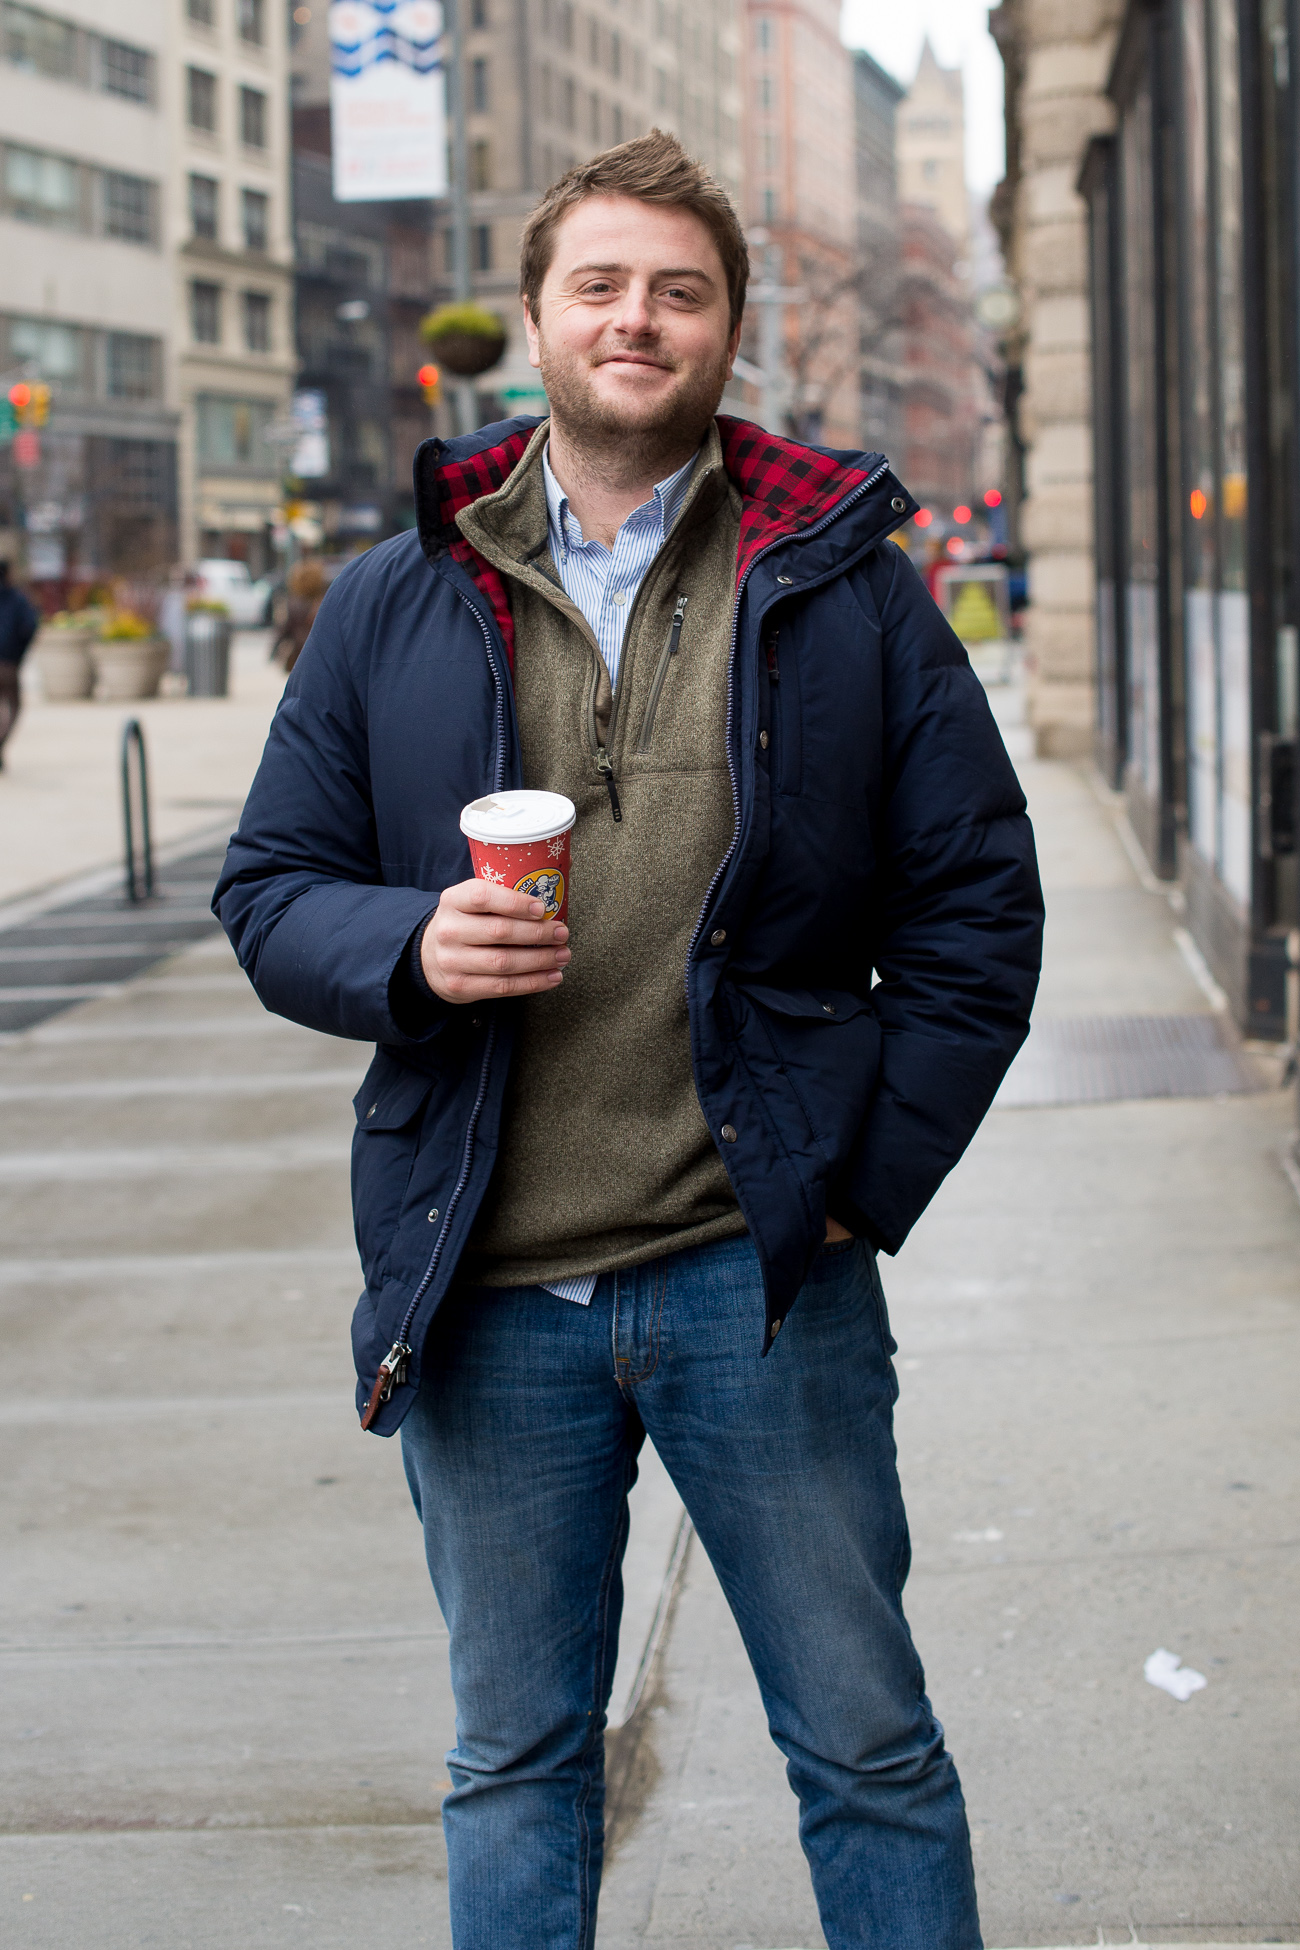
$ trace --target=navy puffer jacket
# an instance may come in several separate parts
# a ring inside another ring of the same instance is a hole
[[[1026,1031],[1039,968],[1043,908],[1025,803],[984,695],[963,650],[890,533],[916,509],[880,457],[807,448],[722,419],[723,460],[743,496],[727,724],[736,832],[698,918],[686,968],[696,1088],[710,1130],[737,1133],[719,1148],[763,1265],[768,1314],[754,1325],[756,1356],[793,1303],[831,1214],[894,1253],[972,1137]],[[443,889],[471,875],[457,816],[467,800],[520,783],[510,610],[499,576],[458,535],[455,512],[508,477],[537,422],[514,419],[452,443],[426,442],[416,459],[418,531],[373,548],[335,580],[288,684],[213,903],[266,1007],[318,1030],[378,1045],[357,1103],[353,1174],[356,1231],[367,1284],[353,1321],[359,1404],[377,1433],[395,1431],[414,1398],[429,1321],[449,1287],[493,1169],[515,1025],[511,1002],[457,1008],[417,998],[408,954]]]

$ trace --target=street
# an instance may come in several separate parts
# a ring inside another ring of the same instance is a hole
[[[143,973],[0,1039],[3,1348],[6,1563],[0,1937],[35,1950],[449,1944],[438,1808],[453,1729],[445,1646],[395,1445],[357,1433],[347,1330],[358,1279],[346,1190],[350,1101],[368,1052],[266,1016],[215,930]],[[1294,1791],[1297,1435],[1294,1394],[1300,1301],[1300,1202],[1282,1161],[1295,1107],[1271,1057],[1246,1050],[1219,1094],[1054,1103],[1049,1060],[1018,1103],[1014,1081],[885,1279],[899,1354],[898,1444],[915,1545],[908,1611],[969,1800],[988,1945],[1255,1944],[1300,1940]],[[697,1542],[681,1557],[672,1487],[651,1469],[637,1514],[615,1763],[618,1785],[599,1939],[604,1950],[762,1950],[822,1944],[789,1794],[735,1630]],[[995,692],[1034,812],[1050,912],[1039,1023],[1149,1016],[1217,1021],[1211,998],[1175,942],[1179,913],[1133,869],[1116,806],[1080,766],[1024,758],[1013,694]],[[1184,1702],[1147,1681],[1143,1664],[1162,1647],[1208,1680]],[[184,706],[157,707],[169,767],[183,766]],[[627,1667],[658,1645],[639,1703]],[[233,758],[220,790],[238,804],[246,778]]]

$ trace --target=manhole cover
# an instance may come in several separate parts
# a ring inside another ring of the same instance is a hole
[[[1006,1076],[995,1101],[1000,1108],[1184,1096],[1195,1097],[1256,1092],[1263,1086],[1247,1061],[1227,1039],[1220,1016],[1205,1014],[1184,1016],[1104,1016],[1042,1021],[1032,1026],[1028,1040]]]

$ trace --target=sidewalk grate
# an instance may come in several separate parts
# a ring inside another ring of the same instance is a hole
[[[1250,1065],[1230,1041],[1221,1017],[1209,1014],[1170,1016],[1102,1016],[1043,1021],[1033,1025],[1025,1046],[1012,1065],[995,1100],[998,1109],[1125,1100],[1254,1093],[1264,1087]]]
[[[82,1001],[109,994],[165,958],[219,931],[219,925],[205,903],[225,858],[225,845],[209,846],[175,858],[159,873],[156,898],[136,905],[118,893],[99,894],[48,908],[28,921],[6,928],[0,918],[0,1035],[20,1032]]]

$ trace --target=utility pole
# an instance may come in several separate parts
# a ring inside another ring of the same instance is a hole
[[[451,30],[451,59],[447,77],[452,115],[452,177],[451,188],[454,294],[457,301],[470,301],[473,296],[470,262],[470,238],[463,9],[465,0],[444,0]],[[453,390],[458,434],[475,432],[478,422],[476,391],[471,380],[457,380]]]

